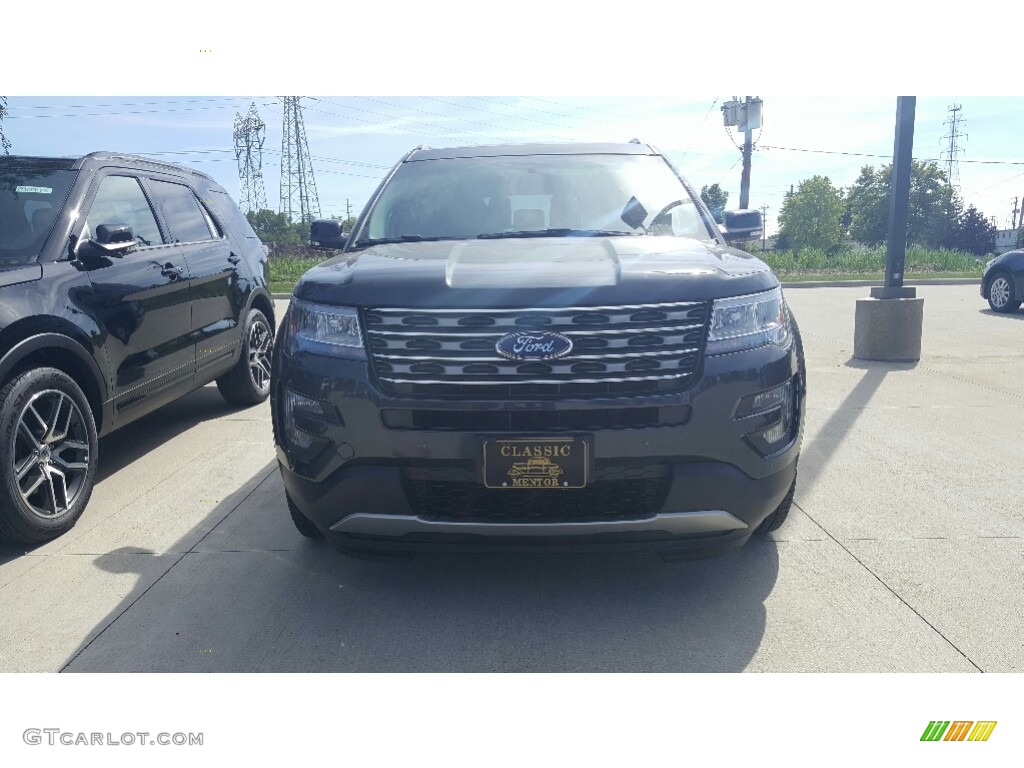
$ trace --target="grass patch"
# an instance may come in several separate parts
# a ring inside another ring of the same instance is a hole
[[[851,272],[807,271],[783,272],[775,272],[782,282],[839,281],[884,281],[885,275],[882,271],[861,273]],[[911,282],[916,279],[981,279],[981,270],[969,272],[907,272],[904,277]]]
[[[781,280],[788,282],[858,280],[884,280],[885,248],[875,248],[860,252],[843,252],[832,255],[816,249],[793,251],[754,253],[771,267]],[[947,250],[930,250],[912,246],[907,251],[905,263],[905,276],[906,280],[943,278],[958,279],[981,278],[983,266],[972,254]],[[270,263],[270,288],[273,293],[290,294],[299,278],[308,270],[337,254],[317,254],[309,258],[290,256],[272,257]]]
[[[272,257],[270,261],[270,289],[272,293],[291,293],[296,283],[303,274],[317,265],[333,257],[332,255],[318,256],[311,258],[281,257]]]

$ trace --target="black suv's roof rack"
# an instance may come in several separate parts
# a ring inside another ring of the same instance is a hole
[[[210,176],[200,171],[179,164],[158,160],[144,156],[118,152],[104,151],[96,151],[85,155],[82,160],[90,159],[124,161],[139,163],[144,163],[150,166],[172,170],[179,172],[184,171],[208,180],[214,180]]]

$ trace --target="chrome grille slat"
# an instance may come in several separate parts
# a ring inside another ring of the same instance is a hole
[[[640,350],[632,353],[599,355],[573,355],[569,358],[555,361],[543,361],[547,364],[584,361],[627,359],[634,359],[648,357],[680,357],[695,353],[698,349],[692,347],[687,349],[649,350]],[[471,357],[459,356],[448,358],[452,365],[466,363],[480,362],[509,364],[514,367],[523,364],[525,361],[510,361],[492,357]],[[440,362],[437,356],[395,355],[376,354],[377,359],[389,361]]]
[[[688,387],[699,364],[708,316],[707,303],[683,302],[667,304],[589,307],[505,309],[409,309],[371,308],[362,312],[367,344],[377,379],[385,389],[409,393],[479,396],[486,393],[514,397],[522,384],[524,394],[629,394],[631,385],[646,393],[656,382],[659,392]],[[497,353],[495,343],[507,333],[558,332],[572,339],[575,348],[565,357],[552,360],[510,360]]]

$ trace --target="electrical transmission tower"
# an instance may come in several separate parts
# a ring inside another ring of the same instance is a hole
[[[237,113],[234,125],[234,147],[239,170],[240,190],[240,206],[243,212],[256,211],[266,209],[267,204],[262,171],[262,149],[265,137],[265,124],[259,116],[254,102],[245,118]]]
[[[281,164],[280,205],[281,211],[292,221],[307,224],[320,217],[320,210],[311,161],[304,126],[299,96],[283,96],[282,100],[283,110],[283,131]]]
[[[961,112],[961,105],[955,104],[949,107],[949,116],[943,124],[948,127],[948,134],[941,138],[945,145],[942,155],[942,160],[946,165],[948,182],[954,189],[959,189],[958,156],[962,150],[959,142],[968,138],[967,134],[963,132],[965,122]]]

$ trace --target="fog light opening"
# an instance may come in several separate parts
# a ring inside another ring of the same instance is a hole
[[[309,449],[322,430],[323,425],[331,421],[329,414],[329,405],[287,389],[284,390],[284,423],[285,433],[289,443],[296,448],[303,450]]]

